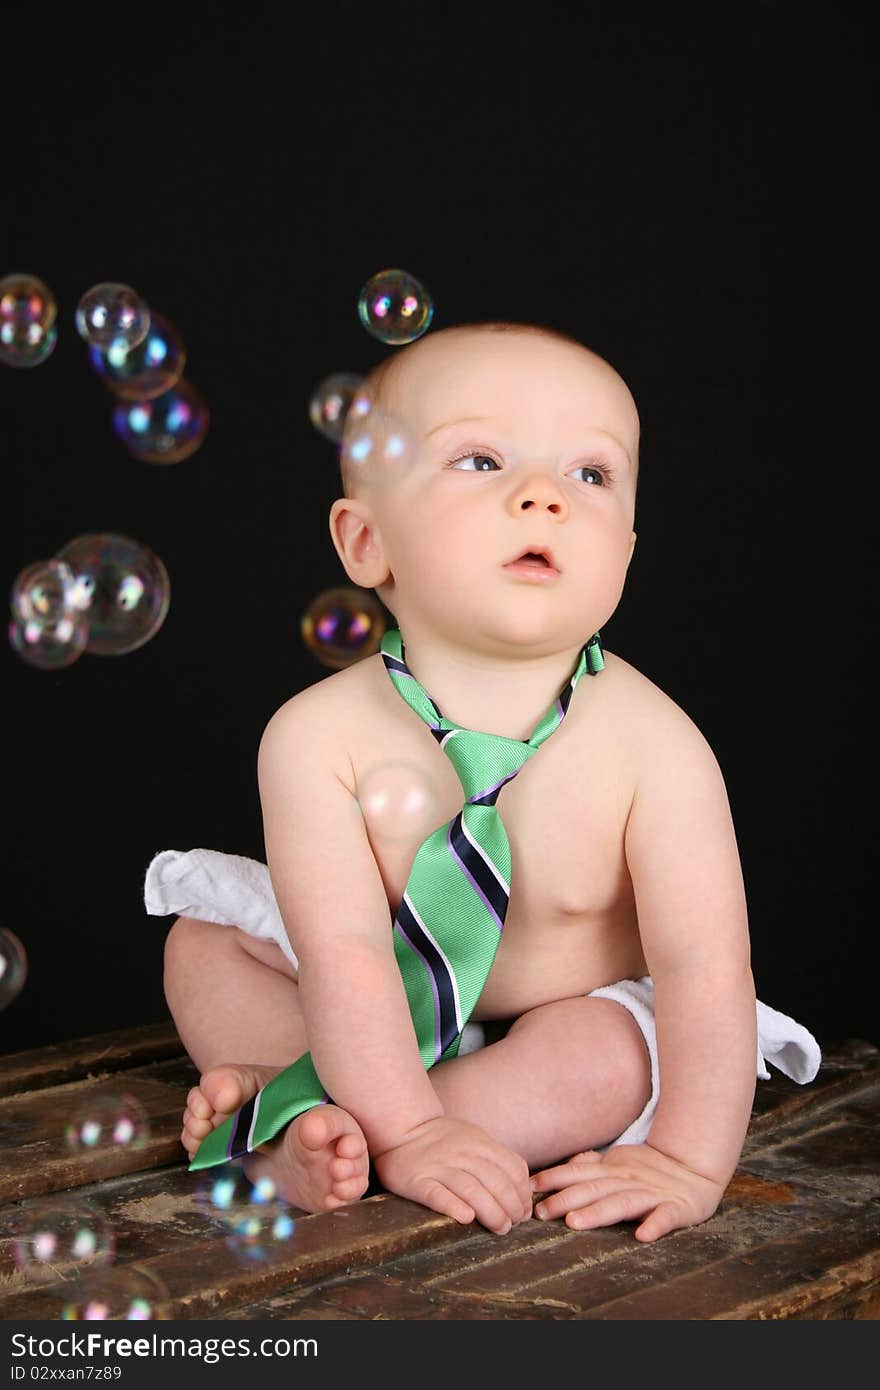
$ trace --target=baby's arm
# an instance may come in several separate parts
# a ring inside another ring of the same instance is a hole
[[[562,1188],[540,1205],[539,1214],[557,1216],[570,1211],[569,1224],[582,1228],[645,1216],[635,1235],[645,1241],[706,1219],[714,1212],[738,1161],[750,1116],[756,1081],[756,1016],[744,884],[726,790],[717,761],[699,730],[676,706],[663,702],[650,740],[646,740],[638,782],[626,829],[625,845],[646,963],[654,983],[661,1096],[645,1145],[622,1145],[536,1176],[539,1189]]]
[[[448,1119],[422,1064],[400,972],[395,959],[389,905],[358,802],[345,784],[338,746],[319,687],[311,687],[287,703],[268,723],[259,750],[258,775],[268,864],[279,909],[298,959],[299,994],[309,1046],[319,1078],[335,1104],[352,1114],[362,1128],[382,1182],[392,1190],[464,1223],[476,1218],[492,1230],[503,1230],[532,1212],[527,1164],[475,1126]]]

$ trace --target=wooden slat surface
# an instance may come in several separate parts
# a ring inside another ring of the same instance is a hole
[[[165,1021],[120,1031],[94,1035],[73,1041],[39,1048],[0,1058],[0,1097],[61,1084],[93,1075],[98,1078],[138,1065],[181,1055],[182,1048],[173,1022]]]
[[[778,1074],[760,1086],[739,1169],[712,1220],[644,1247],[634,1240],[632,1222],[591,1232],[570,1232],[563,1223],[525,1222],[500,1239],[475,1225],[468,1228],[386,1193],[329,1214],[295,1213],[291,1233],[247,1253],[231,1239],[229,1218],[207,1200],[208,1175],[187,1173],[178,1137],[183,1100],[196,1075],[168,1024],[3,1059],[5,1099],[0,1100],[0,1319],[59,1319],[72,1293],[96,1278],[122,1278],[133,1270],[149,1278],[168,1316],[179,1318],[264,1319],[786,1319],[880,1317],[880,1051],[858,1040],[829,1051],[814,1084],[800,1088]],[[12,1260],[15,1232],[60,1203],[62,1209],[87,1206],[115,1233],[115,1261],[107,1270],[52,1282],[25,1276]],[[65,1119],[91,1096],[134,1095],[148,1114],[150,1133],[142,1150],[71,1154],[64,1140]]]

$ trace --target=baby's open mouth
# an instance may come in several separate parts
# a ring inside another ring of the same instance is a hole
[[[549,548],[542,546],[540,550],[527,550],[514,557],[506,563],[506,567],[516,567],[528,570],[533,569],[545,571],[550,571],[555,574],[560,572],[555,562],[555,558]]]

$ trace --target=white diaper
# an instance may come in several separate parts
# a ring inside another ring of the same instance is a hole
[[[240,928],[248,934],[277,944],[294,967],[298,965],[280,915],[266,864],[245,857],[204,849],[185,851],[166,850],[156,855],[147,869],[144,894],[146,913],[157,916],[180,915]],[[801,1085],[814,1079],[821,1063],[821,1053],[815,1038],[796,1021],[759,1001],[757,1005],[758,1041],[755,1076],[769,1080],[768,1062]],[[643,1143],[650,1129],[659,1096],[659,1073],[652,980],[647,976],[637,980],[625,979],[593,991],[586,997],[607,998],[619,1003],[631,1013],[643,1034],[651,1061],[652,1093],[643,1111],[611,1145]],[[477,1050],[486,1044],[482,1023],[467,1023],[463,1032],[459,1055]]]

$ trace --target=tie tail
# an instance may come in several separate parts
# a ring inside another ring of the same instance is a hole
[[[233,1151],[232,1141],[234,1126],[238,1116],[234,1114],[204,1139],[189,1164],[188,1171],[193,1172],[220,1165],[240,1156],[248,1151],[245,1145],[239,1152]]]

